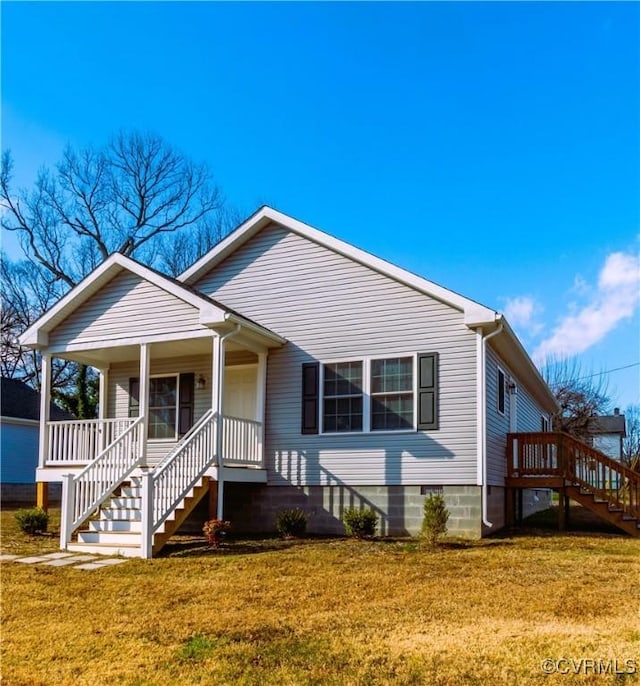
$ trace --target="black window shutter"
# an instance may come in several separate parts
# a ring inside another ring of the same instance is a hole
[[[319,388],[319,363],[315,362],[313,363],[303,363],[302,368],[302,434],[318,434],[319,430],[318,424]]]
[[[179,376],[179,424],[178,431],[179,435],[185,435],[193,425],[194,413],[194,393],[195,373],[186,373]]]
[[[139,378],[135,377],[131,377],[129,380],[129,402],[128,415],[130,418],[139,416],[139,395],[140,387]]]
[[[418,430],[422,431],[431,430],[437,430],[439,427],[439,407],[438,353],[418,354]]]

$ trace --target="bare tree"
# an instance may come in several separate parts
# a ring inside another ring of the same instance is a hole
[[[549,358],[542,367],[542,375],[555,396],[560,408],[553,418],[553,430],[566,432],[575,436],[581,440],[589,442],[597,430],[597,417],[608,413],[610,403],[605,375],[598,373],[585,372],[579,362],[574,358]]]
[[[228,231],[232,213],[224,210],[222,193],[205,165],[195,163],[154,134],[123,131],[102,148],[66,149],[59,164],[54,169],[42,168],[31,190],[11,188],[13,161],[8,150],[2,154],[0,169],[0,224],[3,229],[17,234],[26,260],[13,263],[2,256],[2,349],[0,368],[2,375],[20,378],[39,388],[37,353],[20,349],[17,337],[58,299],[111,254],[117,251],[175,275],[216,242]],[[59,363],[54,370],[53,388],[71,404],[73,389],[93,380],[76,365]]]
[[[623,455],[626,463],[632,466],[640,471],[640,405],[636,404],[626,406],[625,413],[626,436],[623,439]]]
[[[196,164],[175,150],[155,134],[121,133],[102,149],[88,148],[77,152],[68,147],[55,171],[42,168],[31,191],[21,190],[14,194],[11,189],[13,162],[9,152],[3,153],[0,174],[0,206],[3,210],[1,224],[5,230],[16,232],[27,259],[45,268],[54,279],[71,287],[112,253],[118,251],[148,262],[145,248],[153,255],[153,243],[164,235],[208,222],[223,205],[222,195],[205,166]]]
[[[206,253],[242,221],[243,217],[237,210],[225,207],[209,220],[201,223],[195,228],[188,232],[177,232],[162,237],[158,244],[153,260],[161,271],[174,276],[181,274],[199,258]]]

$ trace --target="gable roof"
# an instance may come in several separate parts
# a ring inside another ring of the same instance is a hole
[[[622,437],[626,436],[625,416],[620,414],[613,414],[615,415],[600,416],[595,419],[592,430],[596,434],[618,434]]]
[[[482,328],[483,332],[501,331],[489,342],[519,373],[523,381],[527,382],[543,407],[550,412],[557,410],[557,402],[528,354],[502,314],[477,302],[406,270],[289,216],[270,207],[263,206],[241,224],[236,229],[179,276],[178,281],[188,284],[194,284],[203,276],[214,268],[263,229],[274,223],[313,242],[329,249],[430,297],[449,305],[463,313],[465,325],[473,329]]]
[[[204,326],[221,325],[228,321],[242,323],[263,335],[281,344],[284,340],[274,334],[264,327],[246,318],[215,300],[180,282],[119,253],[113,253],[105,261],[73,288],[24,332],[20,338],[21,345],[36,348],[45,348],[48,344],[48,333],[79,307],[94,295],[117,275],[124,271],[128,271],[153,284],[183,301],[191,305],[199,311],[199,321]]]
[[[33,420],[39,420],[40,414],[40,393],[20,380],[2,377],[1,382],[1,405],[0,414],[4,417],[8,417]],[[61,420],[74,419],[73,415],[59,408],[52,402],[50,406],[50,420]]]
[[[391,263],[322,231],[267,206],[263,206],[240,225],[230,234],[179,276],[178,280],[188,284],[192,284],[267,226],[273,223],[279,224],[288,230],[391,278],[457,309],[465,314],[465,323],[476,325],[495,323],[498,316],[497,312],[457,293],[399,267]]]

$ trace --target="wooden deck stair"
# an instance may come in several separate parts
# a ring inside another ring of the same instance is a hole
[[[554,488],[564,496],[572,499],[630,535],[640,538],[640,473],[605,455],[566,433],[544,433],[516,433],[508,435],[507,466],[507,487],[511,489],[534,488]]]

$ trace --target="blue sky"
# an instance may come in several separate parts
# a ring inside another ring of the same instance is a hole
[[[2,147],[13,151],[18,185],[30,184],[40,163],[54,164],[65,145],[101,144],[121,127],[155,131],[195,159],[209,162],[230,203],[248,215],[263,202],[505,313],[536,360],[546,354],[578,354],[585,373],[637,365],[609,374],[609,393],[617,406],[640,402],[640,7],[635,3],[120,3],[54,3],[2,2]]]

